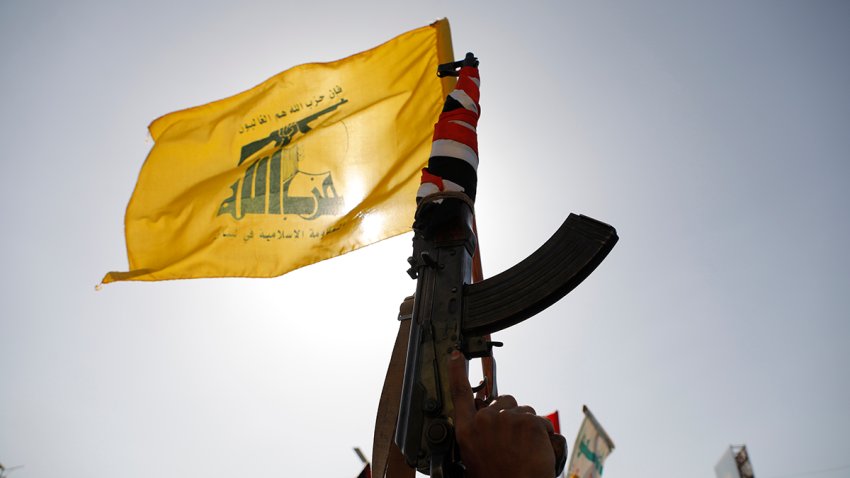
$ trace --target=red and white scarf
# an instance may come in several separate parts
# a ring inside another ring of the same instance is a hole
[[[432,149],[427,167],[422,170],[421,183],[417,193],[417,203],[424,197],[434,193],[445,191],[463,192],[474,201],[477,187],[478,148],[476,127],[480,113],[479,96],[480,79],[477,67],[465,66],[459,70],[459,76],[455,89],[447,96],[443,110],[435,127],[432,144]]]

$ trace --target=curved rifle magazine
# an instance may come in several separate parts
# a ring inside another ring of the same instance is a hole
[[[464,293],[464,314],[462,331],[465,336],[475,336],[488,334],[504,329],[527,319],[558,301],[588,277],[609,253],[619,238],[612,226],[583,215],[570,214],[555,234],[535,252],[513,267],[486,280],[466,286]]]

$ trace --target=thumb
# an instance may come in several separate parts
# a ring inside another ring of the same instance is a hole
[[[463,355],[456,350],[451,353],[448,363],[448,373],[451,397],[453,402],[455,426],[460,429],[465,428],[467,424],[471,423],[476,412],[475,404],[472,389],[469,383],[467,375],[467,363]]]

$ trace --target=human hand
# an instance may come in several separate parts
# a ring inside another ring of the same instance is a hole
[[[448,368],[451,394],[454,405],[454,422],[456,438],[468,478],[553,478],[556,471],[556,456],[553,447],[557,444],[563,447],[566,443],[563,437],[554,433],[554,427],[548,419],[538,416],[531,406],[519,406],[511,395],[499,396],[487,406],[478,409],[467,377],[466,362],[460,352],[456,351],[450,356]]]

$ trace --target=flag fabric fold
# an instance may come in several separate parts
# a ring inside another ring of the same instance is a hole
[[[154,142],[126,210],[125,233],[130,271],[107,273],[102,282],[217,277],[273,277],[410,230],[415,206],[412,198],[420,185],[420,172],[428,161],[433,129],[443,107],[444,98],[454,88],[454,79],[436,77],[437,65],[453,60],[449,22],[444,18],[428,26],[409,31],[377,47],[334,62],[305,64],[289,69],[251,89],[228,98],[162,116],[148,126]]]

